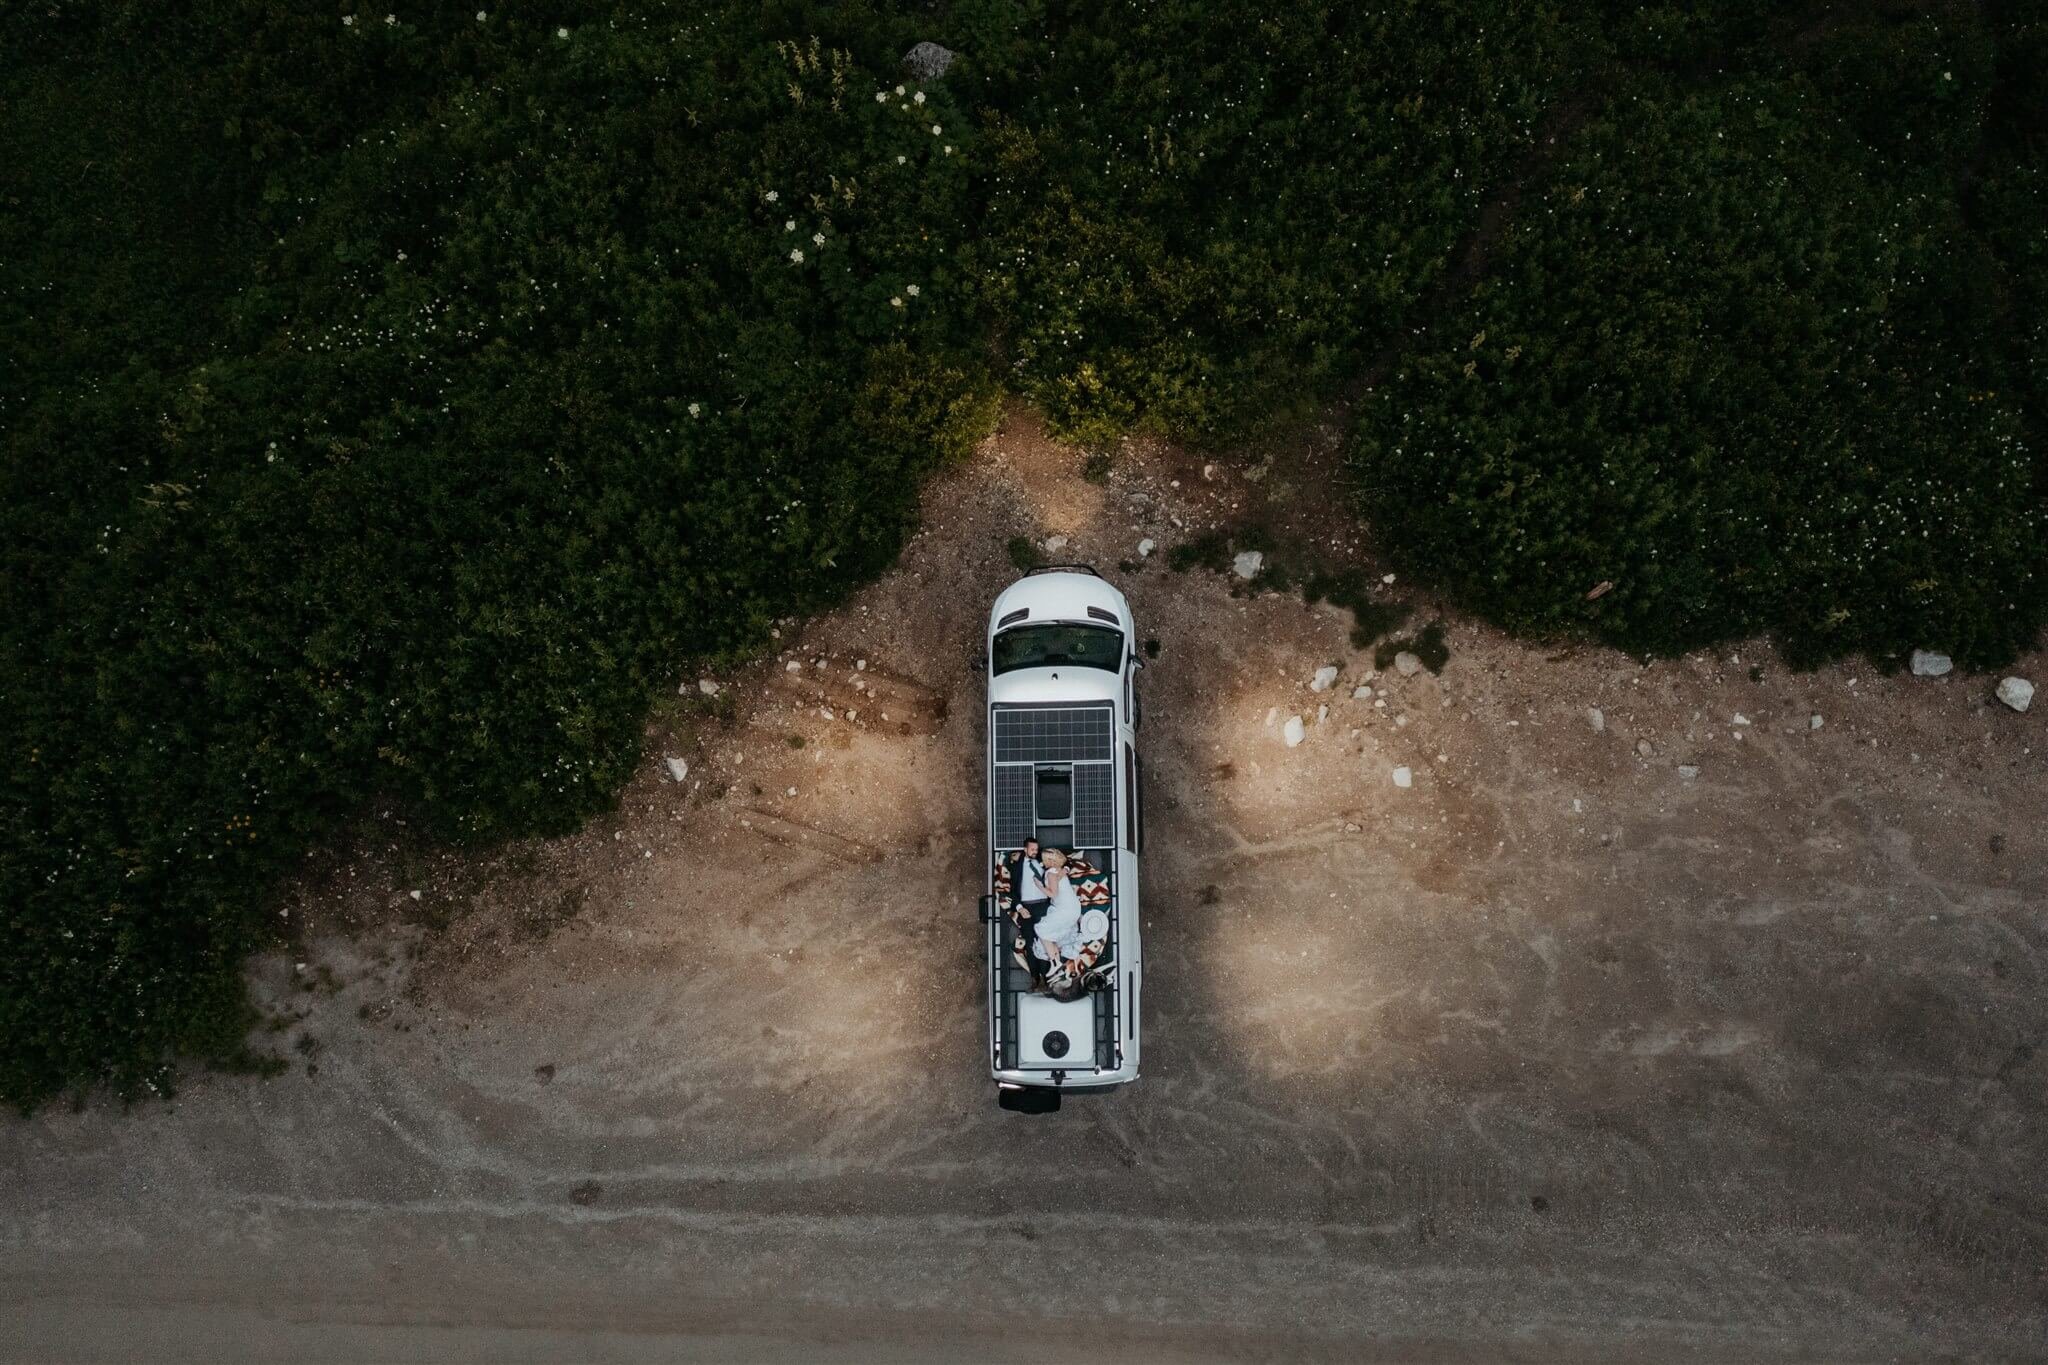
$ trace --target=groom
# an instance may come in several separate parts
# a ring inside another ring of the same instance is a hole
[[[1042,977],[1046,964],[1041,963],[1030,950],[1037,920],[1042,917],[1050,902],[1044,883],[1045,869],[1040,857],[1040,846],[1037,838],[1028,838],[1011,863],[1011,882],[1014,907],[1012,918],[1017,930],[1015,945],[1025,967],[1036,981]]]

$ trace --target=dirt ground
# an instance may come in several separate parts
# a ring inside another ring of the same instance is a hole
[[[9,1358],[1034,1359],[1102,1349],[1130,1359],[1887,1359],[2048,1356],[2048,1002],[2048,707],[2020,716],[1989,700],[1992,679],[1883,677],[1863,663],[1794,675],[1758,646],[1645,665],[1606,650],[1521,645],[1451,613],[1441,674],[1374,673],[1344,611],[1164,564],[1168,549],[1224,521],[1279,527],[1285,555],[1369,563],[1335,503],[1324,434],[1306,428],[1248,476],[1154,444],[1121,451],[1103,483],[1017,411],[979,459],[932,486],[925,525],[893,573],[826,618],[783,628],[784,654],[680,695],[651,724],[646,763],[616,811],[576,836],[463,859],[419,848],[392,819],[311,869],[279,913],[294,946],[254,968],[290,1070],[273,1080],[195,1075],[169,1104],[56,1111],[0,1124],[0,1352]],[[987,1079],[975,902],[982,835],[979,631],[1021,533],[1117,578],[1160,651],[1146,672],[1146,1076],[1045,1119],[1000,1113]],[[1280,725],[1300,714],[1309,737],[1289,750]]]

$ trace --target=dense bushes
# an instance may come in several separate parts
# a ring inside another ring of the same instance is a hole
[[[1327,394],[1356,367],[1362,350],[1391,338],[1448,259],[1501,170],[1533,142],[1537,122],[1582,55],[1550,7],[1528,0],[1276,5],[1248,0],[1163,5],[1089,0],[1044,20],[1057,34],[991,141],[988,234],[972,252],[1021,388],[1044,406],[1056,429],[1091,443],[1138,423],[1201,440],[1228,437]]]
[[[1538,0],[1272,6],[1237,0],[958,0],[937,14],[877,0],[625,10],[584,0],[538,21],[439,3],[388,16],[245,0],[0,10],[0,160],[14,172],[0,198],[0,593],[0,729],[10,760],[0,781],[0,1096],[25,1103],[101,1077],[130,1092],[162,1082],[180,1052],[234,1059],[246,1030],[239,971],[279,872],[368,800],[402,802],[451,838],[566,829],[607,802],[633,766],[646,701],[692,660],[745,656],[778,616],[817,609],[889,563],[909,529],[920,479],[990,429],[1001,378],[1086,442],[1138,425],[1214,441],[1341,390],[1371,356],[1403,344],[1496,190],[1564,109],[1594,116],[1523,199],[1488,278],[1362,408],[1356,449],[1382,542],[1484,609],[1532,630],[1590,627],[1650,649],[1769,627],[1803,655],[1939,641],[1980,662],[2012,652],[2043,616],[2037,424],[2043,403],[2042,24],[1940,3],[1790,16],[1771,4],[1549,6]],[[920,90],[896,61],[920,37],[961,50],[946,80]]]
[[[173,134],[143,145],[142,192],[101,185],[82,146],[38,167],[48,197],[9,218],[8,334],[43,363],[7,400],[4,724],[11,754],[0,848],[9,952],[0,966],[0,1093],[21,1100],[100,1074],[129,1089],[158,1081],[177,1050],[233,1056],[245,1028],[238,964],[256,935],[262,890],[286,860],[371,793],[407,801],[450,836],[565,829],[609,800],[634,763],[648,697],[688,659],[753,649],[775,616],[814,609],[887,564],[909,528],[921,477],[992,427],[995,401],[955,264],[975,134],[942,90],[905,93],[824,42],[775,42],[737,10],[729,26],[517,26],[464,13],[421,25],[283,21],[263,5],[217,4],[171,38],[207,58],[193,86],[157,91],[171,65],[118,19],[52,32],[32,24],[48,118],[100,91],[132,105],[135,131],[176,112]],[[102,263],[71,263],[64,246],[111,204],[132,217]],[[200,247],[160,246],[164,195]],[[214,31],[250,33],[248,48],[212,52]],[[185,272],[154,280],[160,255]]]
[[[1941,645],[1972,664],[2000,663],[2033,641],[2048,606],[2039,456],[2012,388],[2018,359],[1997,330],[1997,252],[1965,221],[1956,180],[1981,141],[1992,57],[1987,35],[1972,24],[1915,16],[1850,23],[1792,63],[1688,93],[1656,80],[1630,86],[1576,137],[1544,190],[1501,243],[1493,273],[1361,411],[1353,445],[1369,509],[1389,549],[1481,610],[1525,631],[1589,627],[1630,648],[1665,653],[1764,629],[1797,660]]]

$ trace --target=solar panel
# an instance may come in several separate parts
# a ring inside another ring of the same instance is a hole
[[[1027,765],[998,765],[994,771],[993,794],[993,829],[995,846],[999,848],[1016,848],[1035,833],[1033,769]]]
[[[1076,845],[1083,848],[1112,848],[1116,841],[1113,765],[1106,763],[1083,763],[1073,767],[1074,819],[1074,837]]]
[[[1003,709],[995,712],[997,763],[1077,762],[1094,760],[1107,761],[1112,757],[1112,711],[1107,705],[1082,708],[1047,708]]]

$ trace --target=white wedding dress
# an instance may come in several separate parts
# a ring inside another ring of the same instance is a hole
[[[1077,954],[1083,945],[1080,933],[1082,909],[1071,875],[1059,879],[1048,906],[1037,923],[1034,952],[1037,957],[1049,963]]]

